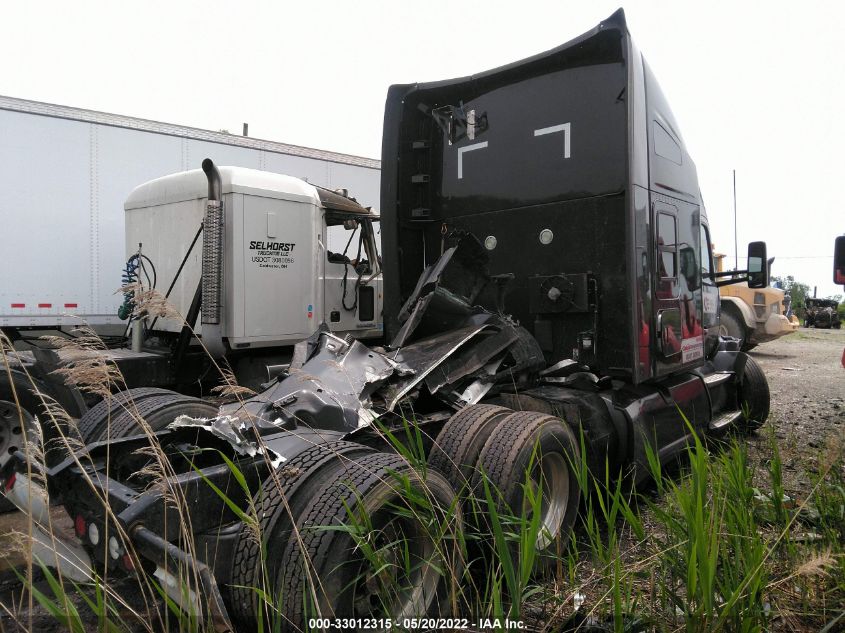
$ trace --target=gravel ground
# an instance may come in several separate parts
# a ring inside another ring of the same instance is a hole
[[[841,364],[845,338],[845,330],[823,330],[801,328],[798,332],[760,346],[749,352],[765,370],[771,393],[771,411],[768,424],[748,440],[753,456],[766,460],[770,453],[770,435],[766,432],[772,427],[779,444],[783,461],[785,490],[787,494],[797,499],[805,498],[811,488],[811,475],[815,474],[819,455],[825,450],[842,450],[845,445],[845,369]]]

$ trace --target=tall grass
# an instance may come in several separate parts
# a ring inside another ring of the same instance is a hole
[[[376,539],[378,531],[359,504],[350,504],[344,525],[312,528],[346,530],[379,586],[384,605],[408,588],[395,584],[396,574],[379,573],[396,566],[409,573],[416,564],[433,563],[447,580],[450,612],[477,623],[481,618],[530,620],[537,630],[559,629],[578,607],[579,622],[597,621],[614,630],[761,631],[781,626],[836,630],[845,624],[845,441],[833,442],[820,457],[810,496],[791,504],[786,496],[780,448],[773,433],[769,438],[769,457],[762,466],[751,462],[745,442],[732,438],[713,451],[701,438],[693,436],[680,472],[667,472],[653,451],[646,455],[654,489],[634,490],[627,473],[606,463],[602,473],[589,472],[583,435],[579,460],[572,464],[583,494],[580,524],[556,558],[541,561],[544,574],[536,574],[541,498],[527,471],[522,508],[503,508],[501,494],[481,472],[475,489],[458,491],[468,500],[465,530],[456,532],[457,504],[445,515],[436,513],[407,475],[391,474],[391,484],[398,493],[394,514],[415,520],[435,544],[431,562],[412,559],[400,543]],[[51,571],[48,561],[33,561],[46,580],[37,584],[32,568],[21,572],[29,603],[0,605],[8,616],[31,630],[35,604],[70,630],[128,631],[165,629],[198,633],[215,629],[206,612],[184,612],[156,581],[142,575],[133,583],[117,582],[105,572],[88,584],[69,583]],[[425,482],[428,439],[419,426],[406,419],[398,429],[377,424],[386,448],[401,456]],[[285,626],[283,598],[266,572],[259,586],[251,588],[262,607],[257,610],[259,631],[281,631]],[[67,375],[107,398],[121,381],[119,374],[92,361],[80,373]],[[210,488],[263,544],[255,501],[241,507],[209,481]],[[179,546],[195,553],[188,504],[177,488],[164,491],[183,519]],[[164,481],[173,471],[141,418],[137,422],[150,438],[152,470]],[[172,570],[185,596],[202,585],[195,575],[182,568]],[[45,397],[48,422],[63,430],[73,422]],[[247,499],[256,498],[236,464],[222,456]],[[220,370],[232,396],[243,396],[231,376]],[[137,563],[141,562],[125,534],[119,533],[120,540]],[[67,451],[77,447],[71,434],[59,434]]]

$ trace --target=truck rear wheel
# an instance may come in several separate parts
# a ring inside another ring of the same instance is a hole
[[[0,400],[0,469],[6,464],[15,452],[25,447],[25,441],[34,441],[34,419],[30,413],[13,402]]]
[[[249,526],[244,526],[236,545],[232,562],[230,601],[233,616],[256,631],[262,615],[266,629],[278,617],[259,595],[262,590],[276,600],[270,580],[279,577],[281,563],[294,525],[308,504],[316,495],[327,479],[337,472],[347,469],[353,459],[375,452],[371,448],[347,441],[333,441],[310,447],[285,462],[275,475],[267,478],[254,500],[259,529],[257,535]]]
[[[746,362],[742,378],[739,384],[739,405],[743,413],[740,423],[740,429],[744,432],[749,432],[760,428],[765,422],[769,414],[770,406],[770,392],[767,380],[762,369],[754,359],[748,356]]]
[[[491,405],[476,404],[466,406],[448,420],[438,435],[428,460],[430,466],[440,471],[459,493],[466,488],[472,479],[481,450],[499,422],[514,411],[503,407]]]
[[[45,407],[40,394],[44,394],[48,402],[52,393],[49,386],[34,376],[13,368],[7,371],[4,367],[0,372],[0,400],[6,402],[15,409],[12,413],[7,406],[4,414],[0,414],[0,438],[6,438],[0,441],[11,442],[6,448],[24,448],[22,435],[20,429],[20,418],[17,413],[17,405],[19,404],[25,415],[32,419],[37,418],[41,424],[41,428],[45,436],[44,441],[58,434],[52,419]],[[0,504],[0,513],[10,509]],[[21,444],[17,445],[14,440],[20,440]],[[0,465],[6,462],[0,460]]]
[[[121,412],[147,398],[164,395],[173,394],[173,392],[165,389],[157,388],[133,388],[114,394],[110,397],[103,399],[85,413],[79,420],[78,425],[79,435],[84,441],[96,436],[108,424],[109,420],[115,419]]]
[[[215,418],[219,408],[215,405],[197,398],[187,396],[164,390],[164,394],[154,394],[134,402],[134,406],[128,405],[131,400],[127,396],[121,411],[111,420],[105,415],[98,425],[91,428],[82,440],[87,443],[130,436],[140,430],[140,420],[144,420],[153,432],[161,430],[181,415],[200,418]]]
[[[15,369],[0,368],[0,467],[4,466],[14,452],[25,448],[26,442],[35,441],[35,432],[36,416],[46,417],[43,403],[37,392],[49,394],[47,386],[37,379]],[[15,505],[0,495],[0,514],[17,509]],[[42,425],[42,429],[49,431],[53,424]],[[21,427],[21,416],[25,426]]]
[[[541,524],[536,541],[536,549],[541,554],[559,553],[566,545],[566,540],[577,516],[581,493],[575,470],[581,457],[574,434],[567,424],[553,416],[537,412],[523,411],[513,413],[501,421],[483,447],[479,459],[480,476],[486,476],[494,497],[498,497],[500,510],[516,517],[528,517],[533,513],[526,491],[542,494],[540,501]],[[476,495],[483,494],[483,483],[477,482],[474,487]]]
[[[283,592],[284,617],[296,627],[303,627],[309,617],[388,618],[399,619],[432,615],[448,615],[448,597],[463,573],[459,557],[453,551],[462,528],[462,521],[454,490],[441,474],[429,469],[424,477],[404,459],[394,454],[376,453],[359,458],[346,469],[333,473],[305,511],[298,524],[299,538],[291,538],[281,564],[278,585]]]
[[[16,403],[3,400],[0,400],[0,468],[1,470],[16,452],[25,448],[27,442],[35,442],[35,426],[36,422],[32,415],[22,407],[18,407]],[[8,512],[17,508],[14,504],[3,496],[0,496],[0,513]]]

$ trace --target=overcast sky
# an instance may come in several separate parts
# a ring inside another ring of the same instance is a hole
[[[0,94],[236,133],[248,121],[250,136],[379,158],[384,98],[389,84],[444,79],[489,69],[554,47],[595,26],[621,5],[603,0],[575,2],[490,1],[356,2],[182,2],[42,1],[4,2],[0,33]],[[632,37],[648,60],[670,102],[698,171],[716,248],[734,257],[732,170],[736,170],[740,255],[749,240],[764,239],[776,260],[773,274],[794,276],[824,296],[843,291],[831,282],[833,238],[845,231],[842,184],[845,171],[845,49],[840,32],[845,21],[845,2],[696,2],[629,2],[624,5]]]

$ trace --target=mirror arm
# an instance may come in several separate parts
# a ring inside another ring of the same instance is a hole
[[[741,277],[719,281],[716,282],[716,287],[720,287],[725,286],[732,285],[737,283],[748,282],[748,276],[746,275]]]
[[[716,272],[712,273],[714,277],[725,277],[733,275],[747,275],[748,271],[746,270],[733,270],[731,271]]]

